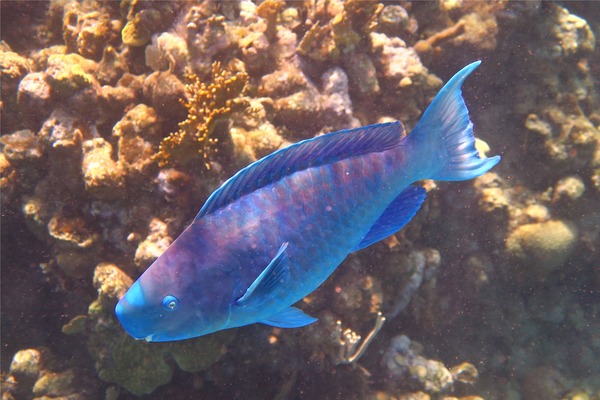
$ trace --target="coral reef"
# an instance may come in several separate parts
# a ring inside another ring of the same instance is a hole
[[[453,378],[450,372],[443,364],[438,361],[426,359],[419,354],[420,345],[412,342],[407,336],[402,335],[392,339],[390,346],[385,355],[383,361],[386,367],[387,372],[390,376],[392,382],[402,384],[402,381],[413,381],[417,388],[424,391],[436,393],[448,389],[453,382]]]
[[[168,70],[174,72],[182,73],[189,62],[189,54],[186,43],[184,39],[168,32],[164,32],[159,35],[152,38],[152,44],[147,46],[145,50],[145,55],[146,65],[156,71],[161,71]]]
[[[95,60],[99,60],[102,55],[106,45],[115,42],[117,31],[119,26],[118,22],[110,20],[110,14],[103,12],[105,10],[98,9],[98,5],[91,2],[81,2],[72,1],[67,3],[64,10],[63,27],[63,37],[69,53],[76,52],[84,57]]]
[[[199,154],[205,167],[209,170],[212,157],[217,150],[218,136],[215,132],[220,124],[228,118],[230,114],[244,106],[245,102],[238,99],[248,79],[247,73],[240,71],[235,73],[222,69],[219,62],[212,64],[211,84],[205,84],[195,74],[187,77],[192,82],[185,87],[188,98],[184,105],[188,111],[188,118],[179,124],[180,129],[176,132],[171,134],[161,142],[160,148],[155,157],[162,166],[176,163],[185,164],[194,160]]]
[[[536,274],[540,279],[544,279],[547,273],[561,267],[570,255],[573,250],[577,236],[576,228],[562,221],[551,221],[553,220],[542,223],[528,224],[520,226],[516,229],[507,237],[506,246],[506,252],[514,256],[521,262],[535,272],[524,273],[526,275]]]
[[[33,398],[32,394],[36,399],[43,399],[63,398],[75,400],[84,399],[88,393],[87,388],[82,390],[76,371],[72,369],[67,369],[57,372],[55,368],[61,368],[56,363],[55,356],[46,348],[33,348],[19,351],[13,357],[8,374],[3,386],[3,399]]]
[[[10,47],[2,42],[0,49],[0,92],[2,99],[2,125],[12,129],[17,125],[17,95],[16,90],[20,84],[20,82],[31,70],[31,61],[28,59],[12,51]]]
[[[463,1],[397,2],[322,0],[303,1],[140,1],[54,0],[47,2],[2,2],[0,178],[2,226],[2,328],[2,399],[132,399],[145,394],[159,398],[276,398],[485,399],[554,398],[600,400],[600,297],[600,208],[600,122],[598,45],[600,14],[595,2],[531,2]],[[331,279],[300,302],[319,322],[304,328],[288,330],[259,324],[177,343],[148,343],[131,340],[113,316],[117,299],[190,222],[208,195],[235,171],[288,144],[331,131],[400,119],[410,132],[441,85],[455,70],[476,59],[485,61],[463,90],[479,140],[476,149],[504,155],[499,168],[473,181],[450,185],[425,181],[428,198],[410,224],[400,232],[348,258]]]
[[[141,242],[137,248],[135,254],[135,264],[143,270],[150,265],[151,262],[159,256],[166,250],[173,240],[172,238],[168,236],[168,229],[165,223],[157,219],[153,219],[150,223],[149,228],[149,234],[146,239]]]

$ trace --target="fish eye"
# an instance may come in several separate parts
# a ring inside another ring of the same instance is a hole
[[[169,311],[175,310],[178,306],[179,305],[179,301],[176,297],[171,295],[168,295],[163,298],[162,304],[163,308]]]

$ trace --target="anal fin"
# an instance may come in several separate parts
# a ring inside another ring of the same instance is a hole
[[[288,307],[272,316],[267,319],[260,321],[261,323],[277,327],[284,328],[293,328],[305,326],[317,321],[317,318],[312,317],[306,314],[301,310],[295,307]]]
[[[423,202],[426,196],[426,192],[424,188],[417,186],[409,186],[396,197],[389,205],[362,240],[354,249],[354,251],[365,248],[372,244],[377,242],[398,231],[408,223],[414,216]]]

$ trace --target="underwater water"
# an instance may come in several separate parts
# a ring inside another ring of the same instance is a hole
[[[310,0],[306,1],[4,1],[0,2],[1,146],[1,337],[0,360],[2,399],[450,399],[555,399],[600,400],[600,49],[600,9],[595,2],[405,1]],[[462,182],[419,181],[428,196],[415,217],[401,231],[350,255],[320,287],[295,305],[319,321],[290,330],[258,323],[182,341],[155,343],[131,339],[114,315],[115,305],[137,278],[158,258],[192,221],[210,194],[238,170],[287,145],[334,131],[400,119],[409,133],[439,90],[461,68],[479,59],[482,63],[463,84],[463,92],[481,155],[502,155],[502,161],[485,175]]]

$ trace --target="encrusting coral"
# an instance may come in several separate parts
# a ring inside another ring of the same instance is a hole
[[[217,151],[218,138],[214,135],[217,124],[245,106],[246,102],[239,97],[248,81],[248,76],[244,71],[232,72],[226,69],[222,69],[220,62],[215,62],[212,67],[211,82],[207,84],[202,82],[198,76],[192,74],[187,76],[191,82],[184,87],[189,98],[182,102],[188,111],[188,118],[179,124],[179,130],[162,140],[158,153],[153,157],[163,166],[178,164],[188,164],[199,156],[207,170],[211,167],[211,159]]]
[[[333,1],[325,7],[319,4],[309,10],[316,22],[307,32],[299,44],[297,52],[316,61],[337,60],[341,57],[354,51],[365,36],[375,28],[377,18],[383,9],[383,5],[376,2],[367,2],[351,0],[346,2]]]

